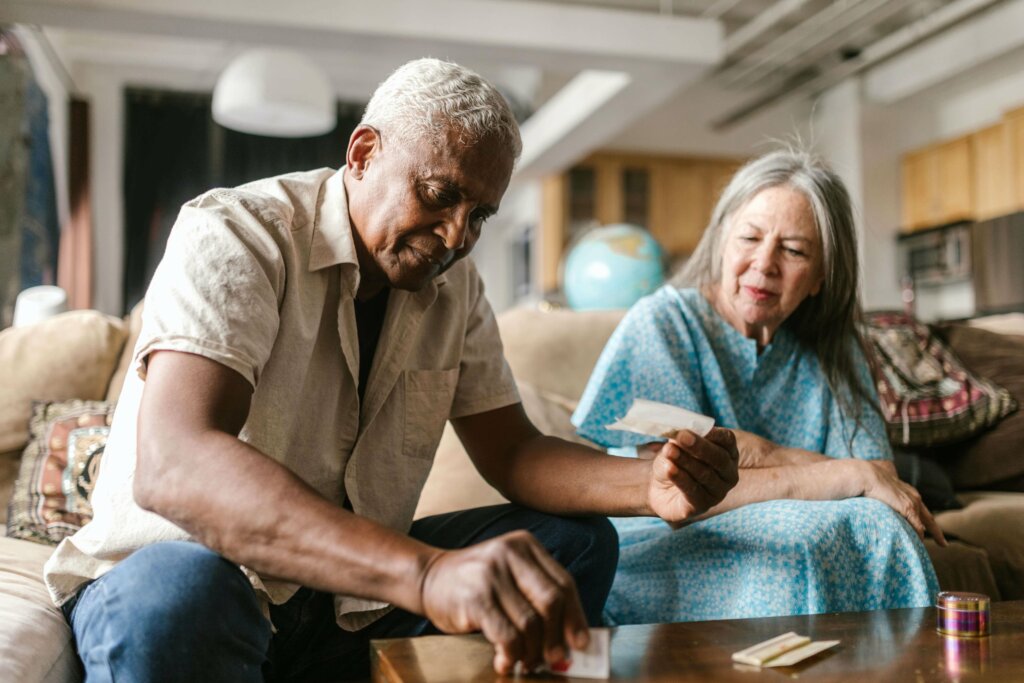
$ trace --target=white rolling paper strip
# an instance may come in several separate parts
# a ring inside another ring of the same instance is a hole
[[[579,678],[606,679],[610,677],[610,631],[606,628],[591,628],[589,644],[585,650],[571,650],[565,662],[559,666],[543,666],[540,670],[564,676]]]
[[[838,644],[839,640],[827,641],[811,641],[809,637],[799,635],[794,632],[789,632],[745,649],[732,655],[732,659],[739,663],[762,667],[791,666]]]
[[[678,430],[687,429],[702,437],[706,436],[715,424],[714,419],[680,407],[643,399],[635,399],[624,417],[607,426],[608,429],[638,433],[656,437],[667,438]]]

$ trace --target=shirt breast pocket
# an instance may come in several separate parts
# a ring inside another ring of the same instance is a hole
[[[447,370],[407,370],[404,374],[405,408],[405,419],[403,445],[403,452],[409,456],[421,459],[432,459],[439,442],[451,408],[458,377],[458,368]]]

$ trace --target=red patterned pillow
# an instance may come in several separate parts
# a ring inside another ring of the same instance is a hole
[[[23,453],[20,468],[8,510],[7,536],[54,545],[92,519],[92,510],[89,500],[99,469],[113,411],[113,403],[73,400],[60,402],[34,402],[30,426],[30,440]]]
[[[890,441],[903,446],[921,447],[961,441],[993,425],[1017,408],[1017,403],[1006,389],[969,371],[945,342],[933,333],[929,327],[901,313],[868,313],[863,331],[873,356],[872,368]]]

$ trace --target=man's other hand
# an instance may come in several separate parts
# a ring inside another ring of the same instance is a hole
[[[445,633],[465,633],[479,630],[495,646],[494,669],[500,674],[509,674],[518,660],[530,671],[544,661],[552,664],[562,661],[568,654],[567,646],[579,649],[585,647],[589,639],[587,624],[573,579],[528,531],[515,531],[464,549],[440,551],[427,566],[421,586],[423,608],[426,617]]]
[[[671,523],[683,522],[701,514],[720,502],[738,481],[738,454],[735,435],[730,430],[716,427],[703,438],[688,430],[681,430],[672,435],[660,448],[653,460],[648,495],[650,508],[662,519]]]

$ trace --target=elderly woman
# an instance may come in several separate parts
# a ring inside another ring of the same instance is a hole
[[[897,479],[855,323],[859,313],[857,247],[849,197],[839,177],[809,154],[785,151],[768,154],[745,165],[726,187],[699,246],[681,275],[682,288],[667,286],[633,306],[608,342],[572,419],[581,435],[606,447],[648,457],[662,446],[641,435],[606,429],[639,398],[665,402],[714,417],[716,424],[734,430],[740,455],[740,480],[723,501],[696,521],[675,531],[657,519],[615,520],[620,536],[620,563],[605,615],[612,624],[642,623],[873,609],[929,605],[937,589],[935,574],[920,538],[926,531],[946,542],[916,490]]]

